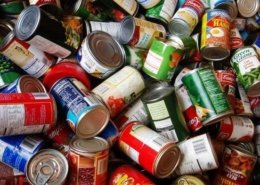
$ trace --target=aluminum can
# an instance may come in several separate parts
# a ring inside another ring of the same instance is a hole
[[[213,9],[222,9],[227,11],[233,21],[237,16],[238,14],[238,10],[237,5],[235,1],[236,0],[210,0],[210,8]]]
[[[121,69],[94,88],[93,87],[92,92],[100,98],[108,108],[110,112],[110,114],[112,118],[119,114],[122,110],[137,99],[142,93],[144,91],[145,85],[143,78],[139,71],[134,68],[129,66],[125,66],[125,67]]]
[[[191,71],[182,78],[182,81],[187,90],[193,104],[196,108],[198,114],[202,121],[203,125],[207,125],[210,124],[215,123],[222,119],[226,116],[228,116],[234,113],[230,106],[226,96],[224,92],[216,78],[215,74],[211,68],[199,68]]]
[[[158,178],[164,178],[169,176],[175,169],[178,165],[180,161],[181,157],[179,148],[170,140],[159,134],[148,127],[138,122],[132,122],[127,125],[121,132],[119,136],[118,142],[118,146],[120,150],[150,173]]]
[[[105,79],[125,64],[125,53],[123,47],[114,39],[108,34],[104,32],[100,31],[94,31],[89,34],[83,41],[80,49],[77,54],[77,59],[82,67],[89,74],[93,76],[101,79]]]
[[[201,36],[201,51],[202,57],[208,60],[214,61],[218,61],[226,59],[230,54],[230,31],[231,25],[230,21],[231,21],[230,17],[226,11],[224,10],[216,9],[212,9],[214,10],[209,10],[204,14],[202,19]]]
[[[260,4],[259,0],[237,0],[237,5],[240,16],[241,15],[246,18],[254,16],[259,10],[260,8]]]
[[[56,123],[57,117],[57,112],[56,103],[51,95],[47,93],[41,93],[14,93],[10,94],[0,93],[0,119],[2,120],[2,124],[0,130],[0,136],[11,135],[27,134],[34,133],[42,133],[48,130],[52,126]]]
[[[56,150],[52,149],[43,149],[45,150],[41,150],[34,155],[29,161],[27,165],[26,175],[29,182],[33,185],[42,185],[46,184],[51,185],[65,185],[67,176],[69,170],[68,166],[68,162],[66,158],[63,154]]]
[[[56,101],[58,106],[62,112],[62,114],[66,116],[66,119],[68,123],[77,136],[83,138],[89,138],[95,136],[103,130],[107,124],[109,119],[109,113],[106,107],[91,93],[83,88],[77,85],[77,80],[73,78],[63,78],[57,82],[51,87],[50,92],[54,97]]]
[[[183,175],[176,179],[172,185],[185,185],[183,184],[192,185],[206,185],[201,179],[195,176],[189,175]]]
[[[255,117],[259,118],[260,116],[260,97],[248,97],[250,104],[251,109]]]
[[[70,151],[68,155],[68,159],[70,168],[69,177],[69,184],[74,185],[92,184],[95,185],[102,185],[106,184],[108,170],[109,145],[106,140],[98,137],[96,137],[89,139],[83,139],[75,138],[71,140],[70,145]]]
[[[160,1],[161,0],[137,0],[137,1],[143,8],[148,9],[149,9],[157,5]]]
[[[237,50],[236,51],[233,55],[230,62],[236,74],[239,81],[246,91],[248,96],[254,97],[260,95],[259,89],[260,85],[260,78],[259,80],[260,74],[260,63],[256,52],[254,48],[250,46],[247,46]]]

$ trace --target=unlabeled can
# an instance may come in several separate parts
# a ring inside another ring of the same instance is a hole
[[[237,5],[235,1],[236,0],[224,0],[226,1],[220,0],[210,0],[210,8],[213,9],[222,9],[227,11],[233,21],[237,16],[238,14],[238,10]]]
[[[65,116],[68,123],[77,136],[83,138],[89,138],[95,136],[103,130],[106,126],[109,120],[109,113],[106,107],[90,92],[77,86],[77,80],[74,78],[63,78],[58,81],[51,87],[50,92],[54,97],[56,101],[58,106],[62,112],[63,115]]]
[[[189,175],[185,175],[178,177],[174,182],[172,185],[206,185],[201,179],[195,176]]]
[[[161,0],[137,0],[137,1],[143,8],[148,9],[149,9],[157,5],[160,1]]]
[[[106,140],[98,137],[94,137],[90,139],[85,139],[73,138],[70,143],[70,151],[68,155],[69,167],[70,167],[69,178],[69,183],[72,185],[80,185],[87,184],[98,185],[102,185],[106,184],[107,179],[108,167],[109,149],[109,145]]]
[[[217,79],[214,72],[211,68],[199,68],[191,71],[182,78],[182,81],[187,90],[193,104],[196,108],[198,114],[202,121],[203,125],[211,124],[217,122],[225,117],[230,115],[234,113],[230,106],[226,96]]]
[[[174,144],[174,142],[168,139],[144,125],[137,122],[132,122],[127,125],[121,132],[119,136],[118,143],[119,149],[122,151],[133,160],[143,167],[147,171],[158,178],[164,178],[170,176],[178,165],[180,161],[181,157],[179,148]]]
[[[94,31],[89,34],[83,41],[79,50],[77,54],[77,59],[82,67],[89,74],[95,77],[102,79],[106,78],[117,70],[124,65],[125,61],[125,53],[123,47],[114,39],[109,34],[102,31]]]
[[[244,17],[251,17],[255,15],[259,10],[260,8],[260,4],[259,0],[237,0],[237,4],[238,10],[241,16],[242,15]]]
[[[26,176],[31,185],[44,185],[46,184],[51,185],[65,185],[66,183],[66,179],[69,171],[68,162],[66,158],[63,154],[56,150],[52,149],[43,149],[36,153],[29,161],[27,165],[26,172]]]
[[[202,19],[201,36],[201,51],[202,57],[208,60],[213,61],[218,61],[226,59],[230,54],[230,31],[231,25],[230,21],[231,21],[230,17],[226,11],[225,10],[217,9],[212,9],[214,10],[209,10],[204,14]]]

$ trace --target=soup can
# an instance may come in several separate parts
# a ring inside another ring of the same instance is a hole
[[[199,20],[202,16],[204,12],[205,8],[205,2],[204,4],[203,0],[187,0],[183,3],[182,7],[189,7],[195,10],[199,18]]]
[[[119,114],[122,110],[135,100],[141,95],[145,88],[145,85],[144,80],[142,76],[139,72],[139,71],[134,68],[129,66],[125,66],[125,67],[121,69],[94,88],[93,87],[92,92],[100,98],[108,108],[110,112],[110,114],[112,118]]]
[[[201,179],[195,176],[189,175],[184,175],[179,177],[174,181],[175,182],[171,185],[187,185],[185,184],[190,185],[206,185]]]
[[[138,122],[132,122],[127,125],[121,132],[119,136],[118,142],[118,146],[120,150],[150,173],[158,178],[165,178],[170,176],[178,165],[180,161],[181,157],[179,148],[170,140],[159,134],[148,127]]]
[[[51,87],[50,92],[54,97],[56,101],[58,106],[62,112],[63,115],[65,116],[68,123],[77,136],[83,138],[88,138],[96,136],[99,133],[105,128],[109,120],[109,113],[106,107],[90,92],[84,89],[86,87],[80,87],[78,81],[74,78],[63,78],[58,81]]]
[[[249,0],[251,1],[245,0],[237,0],[237,4],[238,10],[241,16],[246,17],[246,18],[254,16],[259,10],[260,8],[260,2],[257,0]]]
[[[33,185],[42,185],[46,184],[51,185],[65,185],[66,183],[66,179],[68,174],[69,168],[68,162],[66,158],[63,154],[56,150],[52,149],[43,149],[36,153],[29,161],[27,165],[26,171],[26,175],[29,182]]]
[[[211,68],[205,67],[207,68],[201,68],[195,69],[191,71],[182,78],[182,81],[187,90],[193,104],[196,108],[196,110],[204,125],[215,123],[222,119],[226,116],[233,114],[234,112],[231,107],[223,90],[218,82],[214,72]]]
[[[161,0],[137,0],[137,1],[143,8],[148,9],[149,9],[157,5],[160,1]]]
[[[248,96],[255,97],[260,95],[259,89],[260,87],[260,64],[257,53],[256,52],[254,48],[250,46],[246,46],[235,51],[230,61],[235,73],[236,73],[238,79],[241,84],[245,89],[247,93]]]
[[[217,9],[212,9],[214,10],[209,10],[204,14],[202,19],[201,36],[201,51],[202,57],[208,60],[213,61],[218,61],[226,59],[230,54],[230,33],[231,25],[230,21],[231,21],[230,17],[226,11],[225,10]]]
[[[92,184],[95,185],[102,185],[106,184],[108,171],[107,172],[108,167],[109,145],[106,140],[98,137],[94,137],[90,139],[80,139],[75,137],[71,140],[70,145],[70,150],[68,156],[69,165],[70,169],[69,176],[69,184],[74,185]]]
[[[224,0],[226,1],[220,0],[210,0],[210,8],[213,9],[222,9],[227,11],[233,21],[237,16],[238,14],[238,10],[237,5],[235,1],[236,0]]]

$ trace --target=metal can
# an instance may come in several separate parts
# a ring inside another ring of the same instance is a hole
[[[250,104],[251,109],[255,117],[256,117],[260,118],[260,96],[258,97],[248,97]]]
[[[208,60],[214,61],[218,61],[226,59],[230,54],[230,31],[231,25],[230,21],[231,21],[230,17],[226,11],[224,10],[216,9],[212,9],[214,10],[209,10],[204,14],[202,19],[201,38],[201,51],[202,57]]]
[[[135,16],[137,13],[139,9],[139,5],[138,2],[137,2],[134,0],[109,0],[113,2],[117,5],[125,12],[130,15]]]
[[[47,93],[36,93],[14,93],[10,94],[0,93],[0,111],[1,113],[0,118],[2,122],[0,130],[0,136],[9,135],[27,134],[34,133],[42,133],[48,130],[52,126],[56,123],[57,117],[57,111],[56,104],[52,96]]]
[[[260,4],[259,0],[237,0],[237,4],[238,10],[241,16],[242,15],[244,17],[251,17],[255,15],[259,10],[260,8]]]
[[[108,123],[102,132],[100,132],[97,136],[102,138],[106,140],[107,140],[108,143],[111,148],[114,144],[115,144],[119,134],[119,131],[117,127],[111,119],[110,119]]]
[[[68,172],[69,171],[68,162],[64,155],[58,151],[53,149],[43,149],[45,150],[41,150],[34,155],[29,161],[27,165],[26,174],[28,181],[33,185],[42,185],[46,184],[51,185],[65,185]]]
[[[177,66],[181,59],[182,59],[183,55],[184,46],[179,43],[182,43],[177,41],[179,40],[170,40],[166,41],[157,39],[155,38],[153,41],[148,53],[143,67],[143,71],[148,75],[158,80],[171,81],[172,77]]]
[[[245,18],[237,17],[238,18],[234,19],[232,23],[235,25],[240,32],[244,30],[245,30],[246,24],[246,19]]]
[[[15,25],[14,21],[11,19],[1,19],[0,22],[0,29],[1,27],[0,36],[0,42],[2,42],[3,38],[10,32],[14,29]]]
[[[224,0],[226,1],[220,0],[210,0],[210,8],[213,9],[222,9],[227,11],[233,21],[237,16],[238,14],[238,10],[237,5],[235,1],[236,0]]]
[[[250,46],[246,46],[235,51],[235,52],[232,57],[230,62],[236,74],[238,79],[241,84],[245,89],[247,93],[247,95],[252,97],[259,96],[260,94],[259,90],[260,86],[260,62],[258,58],[257,54],[254,48]]]
[[[137,1],[143,8],[148,9],[149,9],[157,5],[160,1],[161,0],[137,0]]]
[[[121,67],[122,67],[125,62],[125,53],[123,47],[114,39],[109,34],[102,31],[94,31],[89,34],[83,41],[79,50],[77,54],[77,59],[82,67],[84,69],[91,75],[98,78],[103,79],[109,76]]]
[[[236,49],[244,47],[244,43],[243,42],[242,37],[239,32],[238,28],[236,27],[234,23],[231,23],[230,36],[230,43],[231,41],[230,46],[231,50],[236,50]]]
[[[224,92],[216,78],[215,74],[211,68],[199,68],[191,71],[182,78],[182,81],[187,90],[193,104],[196,108],[197,112],[199,116],[202,120],[203,125],[211,124],[217,122],[225,117],[230,115],[234,113],[230,106],[226,96]]]
[[[63,78],[58,81],[51,87],[50,92],[54,97],[63,114],[65,116],[68,123],[77,136],[83,138],[89,138],[95,136],[103,130],[107,124],[109,119],[109,113],[107,109],[92,93],[81,88],[77,86],[77,80],[73,78]]]
[[[148,127],[138,122],[132,122],[127,125],[121,132],[119,136],[118,143],[119,149],[122,151],[133,160],[143,167],[146,170],[153,175],[159,178],[164,178],[170,176],[175,169],[178,165],[180,161],[181,157],[179,148],[170,140],[159,134]]]
[[[144,80],[142,76],[139,72],[139,71],[134,68],[129,66],[125,66],[125,67],[121,69],[111,76],[94,88],[93,87],[92,92],[98,96],[104,103],[108,108],[110,112],[110,114],[112,118],[116,116],[120,112],[128,105],[138,98],[142,93],[144,91],[145,85]]]
[[[182,176],[177,178],[172,185],[185,185],[183,184],[187,185],[185,184],[190,185],[206,185],[201,179],[195,176],[189,175],[184,175]]]
[[[75,138],[71,140],[70,145],[70,151],[68,155],[68,159],[70,168],[69,177],[69,183],[72,185],[81,185],[85,184],[102,185],[106,184],[108,169],[109,145],[106,140],[98,137],[96,137],[89,139],[83,139]]]

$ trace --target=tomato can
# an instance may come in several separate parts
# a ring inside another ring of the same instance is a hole
[[[181,157],[179,148],[174,144],[174,142],[168,139],[144,125],[137,122],[132,122],[127,125],[121,132],[119,136],[118,145],[119,149],[150,173],[155,176],[159,178],[164,178],[170,176],[178,165],[180,161]]]
[[[68,174],[69,168],[68,162],[66,158],[63,154],[56,150],[52,149],[43,149],[36,153],[29,161],[27,165],[26,171],[26,175],[29,182],[33,185],[45,184],[52,185],[65,185],[66,183],[66,179]]]
[[[70,150],[68,156],[67,156],[69,163],[70,170],[69,175],[69,184],[74,185],[92,184],[95,185],[102,185],[106,184],[108,171],[107,172],[108,167],[109,145],[106,140],[98,137],[94,137],[90,139],[73,138],[70,143]]]
[[[149,9],[157,5],[160,1],[161,0],[137,0],[137,1],[143,8],[148,9]]]
[[[249,0],[251,1],[245,0],[237,0],[237,4],[238,10],[241,16],[246,17],[246,18],[254,16],[259,10],[260,8],[260,4],[259,0]]]
[[[201,36],[201,51],[202,57],[208,60],[214,61],[218,61],[226,59],[230,54],[230,31],[231,25],[230,21],[231,21],[230,17],[226,11],[225,10],[217,9],[212,9],[214,10],[209,10],[204,14],[202,19]]]
[[[236,0],[224,0],[226,1],[220,0],[210,0],[210,8],[213,9],[222,9],[227,11],[233,21],[237,16],[238,14],[238,10],[237,5],[235,1]]]
[[[171,185],[185,185],[183,184],[192,185],[206,185],[201,179],[195,176],[189,175],[184,175],[179,177],[174,181],[175,182]]]
[[[255,49],[251,46],[246,46],[235,51],[235,52],[232,57],[230,62],[236,74],[238,79],[241,84],[245,89],[247,93],[247,95],[252,97],[259,96],[260,94],[259,90],[260,86],[260,64],[257,53],[256,53]]]

